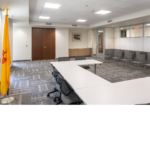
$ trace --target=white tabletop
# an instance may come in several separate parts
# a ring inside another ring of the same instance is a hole
[[[55,62],[51,62],[51,63],[53,66],[58,65],[87,65],[96,64],[100,64],[104,63],[96,60],[90,59],[92,60],[83,60],[69,61]]]
[[[112,83],[108,81],[102,78],[101,78],[93,73],[89,72],[88,70],[84,69],[77,65],[85,64],[87,64],[86,65],[90,63],[100,64],[103,63],[98,61],[92,60],[85,60],[83,61],[75,61],[52,63],[54,66],[61,74],[64,78],[70,85],[74,90],[77,89],[89,87],[101,85],[110,84]],[[69,63],[72,62],[74,63]]]
[[[111,84],[100,86],[91,87],[82,89],[79,89],[75,90],[75,91],[80,98],[88,105],[126,105],[143,104],[150,103],[150,77],[146,78],[144,78],[133,80],[127,81]]]

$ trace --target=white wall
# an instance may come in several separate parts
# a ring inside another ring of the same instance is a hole
[[[114,29],[112,28],[105,28],[105,49],[114,49]]]
[[[117,49],[128,50],[139,51],[150,52],[150,37],[146,37],[132,38],[120,38],[120,34],[118,31],[118,28],[114,29],[114,36],[115,34],[114,38],[115,42],[114,41],[115,45],[114,48]],[[148,36],[149,34],[149,29],[147,28],[145,32],[145,35]],[[141,34],[141,29],[137,34],[134,35],[137,36],[140,32]],[[115,37],[119,37],[119,38],[116,39]]]
[[[11,59],[11,65],[13,61],[13,24],[9,18],[9,41],[10,45]]]
[[[31,46],[32,40],[32,36],[31,27],[25,26],[14,26],[13,29],[13,60],[32,60],[32,50]],[[69,34],[68,29],[58,29],[60,28],[56,29],[56,48],[56,58],[61,57],[68,57],[69,55],[69,47],[68,49],[69,41]],[[29,46],[26,46],[27,45]]]
[[[87,32],[87,36],[88,40],[87,38],[87,44],[88,48],[92,48],[93,43],[93,39],[92,30],[88,30]]]
[[[93,30],[93,53],[95,56],[96,52],[96,30]]]
[[[13,58],[14,62],[16,60],[31,60],[31,27],[27,26],[13,26]]]
[[[149,36],[150,36],[150,27],[145,27],[144,30],[145,28],[145,33],[144,33],[146,37]]]
[[[69,39],[68,29],[56,29],[56,58],[61,57],[68,57],[69,53],[68,55],[69,51],[69,50],[68,46],[69,44],[68,41],[69,43],[68,37]]]
[[[83,29],[69,29],[69,49],[78,48],[87,48],[88,46],[88,39],[87,30]],[[82,41],[80,42],[73,42],[72,39],[72,33],[81,33],[82,35]]]
[[[119,49],[120,47],[120,29],[118,28],[114,28],[114,49]]]

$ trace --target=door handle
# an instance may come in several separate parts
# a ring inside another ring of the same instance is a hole
[[[44,48],[46,48],[45,46]]]

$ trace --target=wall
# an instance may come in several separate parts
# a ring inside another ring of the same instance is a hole
[[[14,61],[19,60],[31,60],[31,27],[27,26],[13,26],[13,59]]]
[[[150,36],[150,27],[145,27],[145,33],[144,33],[146,37],[149,36]]]
[[[114,28],[105,28],[105,49],[114,49]],[[116,32],[117,32],[117,31],[116,30]],[[115,34],[115,36],[116,36],[116,35]]]
[[[115,28],[114,31],[114,35],[115,35],[114,39],[115,43],[114,41],[115,44],[114,49],[120,49],[124,50],[137,51],[150,52],[150,37],[146,37],[132,38],[120,38],[120,34],[118,31],[118,28]],[[149,35],[149,31],[148,27],[145,31],[145,35],[147,36]],[[137,35],[142,31],[140,31],[134,34],[134,35],[138,36]],[[119,37],[119,38],[115,38],[115,37]]]
[[[118,28],[114,28],[114,49],[119,49],[120,47],[120,29]]]
[[[87,32],[87,30],[83,29],[69,29],[69,49],[78,48],[87,48],[88,46],[87,42],[88,40],[87,35],[88,37]],[[81,33],[82,35],[82,41],[80,42],[73,42],[72,39],[72,33]]]
[[[68,44],[69,41],[68,40],[69,38],[68,29],[56,29],[56,58],[61,57],[68,57],[69,53],[68,55],[69,51],[68,50],[69,48],[68,49],[69,42]]]
[[[10,45],[11,59],[11,64],[12,66],[13,58],[13,24],[11,20],[9,18],[9,41]]]
[[[93,43],[93,39],[92,30],[88,30],[87,32],[87,36],[88,40],[87,38],[87,44],[88,48],[92,48]]]
[[[96,55],[96,30],[93,30],[93,54]]]
[[[13,59],[14,61],[21,60],[32,60],[32,47],[31,49],[32,41],[32,36],[31,27],[25,26],[14,26],[13,29],[13,51],[14,49],[13,55]],[[68,29],[58,29],[60,28],[56,29],[56,58],[61,57],[68,57],[69,55],[69,47],[68,49],[69,41],[69,34]],[[27,45],[29,46],[26,46]]]

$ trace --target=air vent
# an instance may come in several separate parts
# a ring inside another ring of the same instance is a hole
[[[46,23],[46,25],[52,25],[52,23]]]
[[[106,21],[109,23],[113,21],[111,20]]]
[[[76,27],[78,26],[74,24],[72,26]]]

